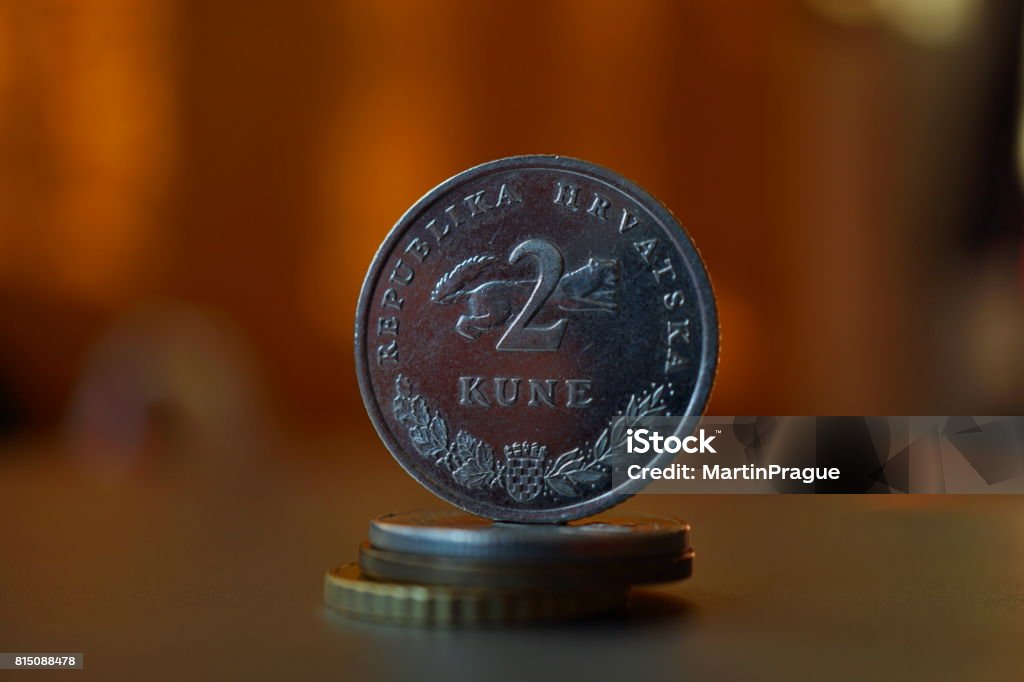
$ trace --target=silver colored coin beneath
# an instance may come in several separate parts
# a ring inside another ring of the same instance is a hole
[[[624,610],[628,602],[628,589],[619,587],[594,590],[554,592],[471,588],[401,583],[372,580],[365,576],[356,564],[346,564],[328,571],[324,580],[324,601],[329,608],[347,616],[391,624],[433,627],[448,627],[522,624],[594,617]]]
[[[437,585],[507,589],[557,590],[563,591],[644,585],[677,581],[689,577],[692,571],[693,552],[657,557],[560,562],[484,561],[475,559],[436,557],[377,549],[364,542],[360,549],[359,562],[363,573],[374,579]]]
[[[638,186],[615,173],[583,161],[554,156],[524,156],[490,162],[461,173],[429,192],[398,221],[373,259],[360,295],[355,329],[356,363],[362,397],[379,435],[398,462],[425,487],[461,509],[493,519],[522,522],[559,522],[586,517],[618,503],[644,486],[642,479],[612,483],[611,466],[621,457],[628,429],[646,416],[683,416],[678,432],[692,430],[709,397],[718,355],[718,324],[714,297],[702,262],[692,242],[666,208]],[[671,454],[636,456],[637,465],[664,466],[674,458]]]
[[[374,547],[390,551],[451,558],[522,561],[565,561],[607,559],[626,561],[639,558],[678,555],[689,548],[689,525],[682,521],[659,516],[609,514],[561,525],[513,524],[496,522],[452,510],[384,514],[370,520],[369,541]]]

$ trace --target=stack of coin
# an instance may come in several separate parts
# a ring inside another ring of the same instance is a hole
[[[327,604],[348,614],[405,623],[450,624],[527,621],[590,615],[623,607],[630,586],[686,578],[693,563],[686,524],[668,519],[618,518],[580,522],[636,494],[645,482],[621,475],[632,465],[660,467],[671,463],[671,453],[636,455],[626,445],[629,434],[652,419],[676,416],[675,436],[693,429],[708,399],[717,362],[718,328],[715,300],[698,251],[667,209],[634,183],[594,164],[558,156],[522,156],[486,163],[447,180],[416,203],[395,225],[371,263],[358,303],[355,340],[357,373],[364,403],[382,441],[407,472],[434,493],[464,512],[385,515],[372,520],[369,541],[359,549],[359,563],[333,569],[325,579]]]
[[[337,611],[357,617],[408,624],[449,626],[558,620],[600,615],[625,609],[630,586],[680,580],[690,576],[693,555],[685,522],[650,516],[608,516],[562,525],[528,525],[496,522],[453,511],[389,514],[377,517],[370,522],[369,540],[359,547],[359,562],[332,569],[325,578],[325,601]]]

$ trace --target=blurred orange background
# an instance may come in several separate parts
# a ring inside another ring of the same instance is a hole
[[[340,2],[258,3],[103,0],[0,2],[0,420],[8,434],[69,427],[88,436],[140,438],[155,425],[271,422],[295,429],[369,428],[356,387],[352,355],[354,306],[366,266],[392,224],[420,195],[459,170],[497,157],[555,152],[600,163],[640,182],[671,208],[701,249],[719,299],[722,333],[721,365],[709,412],[715,414],[1018,414],[1024,406],[1024,307],[1017,155],[1022,12],[1019,3],[972,0],[794,0],[783,2]]]

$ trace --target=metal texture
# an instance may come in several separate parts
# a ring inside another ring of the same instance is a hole
[[[635,559],[678,555],[689,548],[689,526],[684,522],[665,517],[642,515],[604,515],[563,525],[501,523],[452,510],[387,514],[370,519],[369,540],[374,547],[391,551],[436,557],[496,561],[561,561],[612,560],[626,562]]]
[[[359,564],[364,573],[374,579],[437,585],[507,589],[563,590],[597,589],[672,582],[691,576],[693,555],[692,550],[680,554],[624,560],[582,561],[484,561],[473,559],[460,559],[390,551],[373,547],[368,542],[360,545]]]
[[[552,592],[455,587],[374,581],[364,576],[356,564],[348,564],[329,570],[324,579],[324,600],[328,607],[347,616],[393,624],[444,627],[520,624],[586,618],[624,610],[628,601],[628,588],[617,587],[595,590]]]
[[[554,156],[525,156],[494,161],[463,172],[430,191],[398,221],[374,258],[359,298],[355,339],[357,372],[365,404],[379,435],[400,464],[428,489],[461,509],[494,519],[523,522],[560,522],[591,515],[622,501],[644,484],[633,480],[612,487],[610,460],[625,439],[630,420],[655,415],[687,416],[678,430],[690,431],[706,405],[717,361],[718,328],[714,297],[700,257],[686,234],[665,208],[634,183],[591,163]],[[668,453],[639,462],[662,467],[673,459]]]

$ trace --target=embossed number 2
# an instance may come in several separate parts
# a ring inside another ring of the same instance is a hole
[[[531,326],[530,322],[555,290],[562,275],[564,264],[563,258],[557,247],[544,240],[538,239],[531,239],[521,243],[512,250],[508,261],[514,264],[526,256],[533,256],[538,265],[538,280],[526,304],[514,319],[496,345],[498,351],[553,351],[558,349],[564,336],[567,320],[563,318],[546,326]]]

